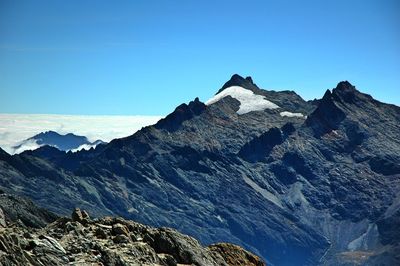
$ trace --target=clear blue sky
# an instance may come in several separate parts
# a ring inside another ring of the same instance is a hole
[[[204,101],[213,95],[232,74],[250,75],[261,88],[294,89],[305,99],[321,97],[326,89],[332,88],[341,80],[349,80],[361,90],[380,100],[400,105],[400,0],[292,1],[193,1],[189,0],[159,1],[148,0],[122,1],[33,1],[0,0],[0,113],[24,113],[162,115],[169,113],[180,103],[189,101],[197,96]]]

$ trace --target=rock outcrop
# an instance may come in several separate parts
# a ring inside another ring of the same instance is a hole
[[[155,228],[120,218],[106,217],[98,219],[90,219],[86,212],[76,208],[70,218],[63,217],[40,229],[22,226],[20,224],[11,222],[5,227],[0,228],[0,265],[12,266],[27,265],[44,265],[48,266],[65,265],[156,265],[171,266],[175,265],[222,266],[226,265],[237,266],[265,266],[261,259],[237,246],[224,243],[216,244],[209,247],[204,247],[195,239],[169,228]]]
[[[55,221],[58,217],[53,213],[43,208],[38,207],[30,200],[26,198],[11,194],[0,192],[0,226],[6,227],[6,223],[16,222],[22,226],[28,227],[39,228],[46,226],[49,223]]]

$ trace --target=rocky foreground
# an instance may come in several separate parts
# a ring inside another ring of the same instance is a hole
[[[120,218],[106,217],[98,219],[91,219],[86,211],[75,209],[70,218],[64,217],[58,219],[42,228],[27,227],[19,218],[16,222],[8,222],[7,215],[0,208],[0,265],[169,265],[202,265],[206,266],[217,265],[238,265],[261,266],[266,264],[260,258],[233,244],[221,243],[204,247],[195,239],[170,228],[156,228]]]

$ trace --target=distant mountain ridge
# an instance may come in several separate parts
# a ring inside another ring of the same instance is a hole
[[[340,82],[334,89],[326,91],[322,99],[314,101],[305,101],[293,91],[268,91],[258,88],[252,79],[235,75],[215,94],[226,93],[208,105],[198,99],[179,106],[170,114],[153,126],[148,126],[128,137],[114,140],[93,150],[73,153],[59,152],[44,148],[11,156],[0,151],[0,188],[29,196],[38,204],[60,214],[68,214],[72,206],[79,206],[96,215],[116,215],[156,226],[170,226],[195,237],[205,244],[222,241],[236,243],[262,256],[270,265],[397,265],[400,261],[400,240],[396,230],[400,225],[400,107],[380,102],[359,91],[347,81]],[[262,103],[256,108],[248,108],[246,112],[238,112],[243,103]],[[225,91],[234,86],[242,88],[229,93]],[[271,102],[279,108],[271,108],[262,100]],[[304,115],[282,115],[282,112]]]
[[[24,150],[30,148],[24,148],[27,146],[36,148],[47,145],[50,146],[55,147],[60,150],[64,151],[86,149],[90,149],[91,147],[95,147],[99,144],[105,144],[105,142],[98,140],[91,142],[86,138],[88,137],[76,135],[72,133],[68,133],[64,135],[58,133],[54,131],[45,131],[47,132],[42,132],[21,142],[21,143],[13,147],[13,150],[21,152]]]

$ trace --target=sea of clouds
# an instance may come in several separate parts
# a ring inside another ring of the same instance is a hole
[[[38,114],[0,114],[0,147],[10,154],[19,153],[25,150],[31,150],[40,147],[35,141],[24,142],[23,146],[16,150],[13,147],[21,143],[25,140],[39,133],[51,130],[63,134],[72,133],[77,135],[86,136],[92,142],[99,139],[106,142],[112,141],[112,139],[124,137],[131,135],[145,126],[154,124],[163,116],[115,116],[85,115],[60,115]]]

